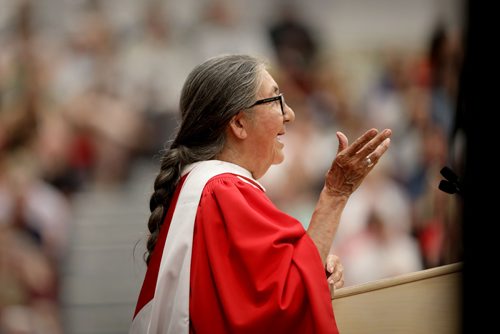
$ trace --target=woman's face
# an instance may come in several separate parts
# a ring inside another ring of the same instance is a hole
[[[252,155],[254,159],[254,165],[256,168],[252,171],[255,178],[261,178],[272,164],[280,164],[284,159],[284,155],[283,151],[284,145],[281,141],[281,136],[285,135],[285,123],[294,121],[295,116],[293,110],[285,104],[283,105],[284,111],[284,116],[281,110],[280,101],[275,101],[253,106],[252,118],[248,132],[248,136],[247,140],[251,141],[252,146],[255,150]],[[278,85],[268,72],[264,70],[262,74],[262,83],[257,93],[256,100],[259,100],[276,96],[280,94]]]

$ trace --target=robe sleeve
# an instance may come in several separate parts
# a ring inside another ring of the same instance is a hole
[[[299,222],[276,208],[261,189],[229,173],[211,179],[204,189],[198,210],[195,225],[191,270],[190,316],[192,333],[337,333],[328,286],[323,265],[316,247]]]

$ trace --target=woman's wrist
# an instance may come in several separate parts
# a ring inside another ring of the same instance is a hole
[[[319,199],[320,202],[324,202],[325,204],[330,203],[333,205],[346,204],[351,194],[350,192],[341,191],[339,190],[330,188],[326,186],[324,186],[320,194]]]

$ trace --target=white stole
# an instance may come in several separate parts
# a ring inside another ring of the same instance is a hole
[[[249,171],[235,164],[217,160],[208,160],[194,163],[185,167],[181,175],[189,173],[181,189],[169,229],[164,247],[153,299],[144,306],[133,320],[129,334],[156,334],[161,333],[184,334],[189,334],[189,318],[190,272],[194,224],[201,195],[206,184],[212,177],[225,173],[230,173],[246,177],[256,182]]]

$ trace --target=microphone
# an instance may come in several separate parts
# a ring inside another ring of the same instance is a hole
[[[441,169],[440,174],[447,180],[441,180],[439,184],[439,189],[449,194],[453,194],[457,193],[461,195],[463,194],[463,188],[461,182],[458,177],[449,167],[446,166]]]
[[[439,184],[439,189],[449,194],[453,194],[457,193],[457,189],[455,185],[450,182],[445,180],[441,180]]]
[[[458,181],[458,176],[448,167],[446,166],[442,168],[440,172],[442,176],[446,178],[449,181],[453,183],[454,183]]]

